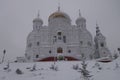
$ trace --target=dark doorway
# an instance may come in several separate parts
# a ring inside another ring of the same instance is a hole
[[[58,48],[57,49],[57,53],[63,53],[63,49],[60,47]]]

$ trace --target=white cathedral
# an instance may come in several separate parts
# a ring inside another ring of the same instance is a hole
[[[104,57],[109,57],[111,54],[106,44],[106,40],[105,38],[100,31],[98,25],[96,25],[96,35],[93,43],[93,38],[90,32],[87,30],[86,25],[86,20],[83,16],[82,18],[80,11],[79,13],[79,17],[76,20],[76,25],[72,25],[71,23],[71,19],[68,14],[65,13],[60,10],[60,8],[58,8],[58,10],[50,15],[48,19],[48,26],[43,26],[43,22],[41,18],[40,18],[38,13],[38,17],[33,20],[33,29],[29,34],[27,38],[27,42],[26,46],[25,57],[27,61],[33,61],[31,62],[42,61],[46,61],[63,60],[69,60],[67,61],[76,60],[81,60],[83,56],[88,60],[92,59],[96,59]]]

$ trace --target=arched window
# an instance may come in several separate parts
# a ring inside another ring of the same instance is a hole
[[[37,42],[37,46],[39,46],[39,42]]]
[[[104,43],[101,43],[101,47],[104,47]]]
[[[57,33],[58,37],[58,41],[59,40],[63,39],[61,37],[62,33],[60,32]]]
[[[63,49],[60,47],[58,48],[57,49],[57,53],[63,53]]]
[[[68,53],[71,53],[71,50],[68,50]]]
[[[66,43],[66,36],[63,36],[63,42]]]
[[[83,41],[80,41],[81,46],[83,43]]]
[[[53,42],[54,44],[57,40],[57,37],[55,36],[53,36]]]
[[[59,35],[57,36],[61,36],[62,33],[60,32],[56,33]]]
[[[52,51],[50,49],[49,53],[51,54]]]
[[[36,55],[36,58],[40,57],[38,56],[40,55]]]

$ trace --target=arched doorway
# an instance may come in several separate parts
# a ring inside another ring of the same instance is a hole
[[[63,53],[63,49],[60,47],[58,48],[57,49],[57,53]]]

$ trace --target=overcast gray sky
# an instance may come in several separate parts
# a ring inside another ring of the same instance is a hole
[[[26,44],[26,40],[27,36],[32,29],[32,21],[37,15],[39,9],[40,11],[40,16],[44,22],[44,25],[48,25],[48,19],[49,15],[57,10],[58,4],[60,1],[61,10],[69,15],[72,21],[72,24],[75,24],[75,21],[78,16],[78,11],[80,8],[82,16],[86,18],[87,22],[87,29],[90,31],[94,39],[95,34],[96,20],[101,30],[101,31],[106,38],[109,49],[113,52],[119,47],[120,47],[120,0],[0,0],[0,59],[1,61],[3,49],[6,49],[7,51],[5,60],[11,60],[15,59],[16,56],[24,56]]]

